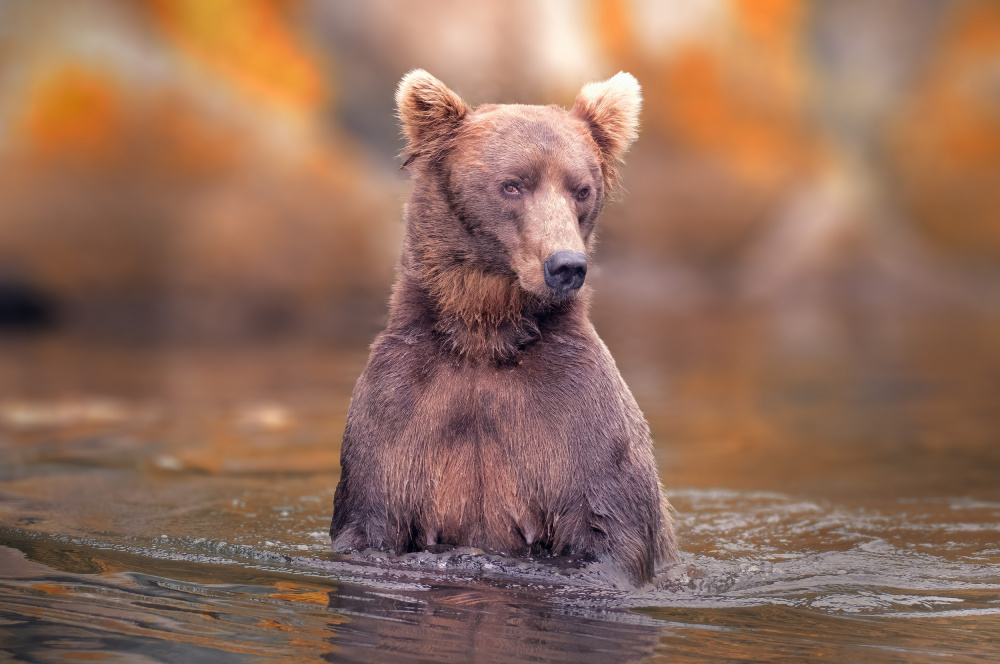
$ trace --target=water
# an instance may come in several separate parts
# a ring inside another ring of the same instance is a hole
[[[4,342],[0,366],[0,654],[26,660],[237,661],[305,659],[339,661],[741,661],[994,662],[1000,652],[1000,326],[995,321],[828,324],[817,348],[785,322],[752,318],[679,319],[655,313],[624,317],[607,304],[597,322],[652,425],[665,486],[676,509],[682,560],[644,588],[632,589],[612,570],[573,561],[512,560],[468,550],[400,557],[331,555],[326,532],[338,470],[338,446],[351,386],[365,359],[365,342],[234,347],[131,347],[57,338]]]

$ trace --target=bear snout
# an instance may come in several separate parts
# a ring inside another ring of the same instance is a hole
[[[564,250],[555,252],[544,261],[544,275],[545,283],[559,294],[564,295],[579,288],[583,285],[587,270],[587,258],[584,253]]]

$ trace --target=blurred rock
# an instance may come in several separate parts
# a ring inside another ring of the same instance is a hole
[[[271,3],[243,3],[220,25],[210,16],[191,16],[202,4],[152,3],[150,13],[138,6],[111,2],[60,3],[61,12],[49,12],[41,5],[16,7],[9,13],[15,24],[37,27],[41,35],[69,37],[41,51],[31,39],[8,37],[7,47],[20,58],[26,93],[3,99],[11,121],[0,163],[0,261],[16,261],[33,284],[67,303],[67,321],[93,329],[129,327],[144,333],[219,336],[278,333],[346,314],[338,303],[383,298],[391,278],[399,232],[395,219],[402,185],[373,171],[366,153],[350,137],[320,122],[325,102],[320,64],[298,47],[290,27],[292,6],[280,11]],[[145,37],[141,58],[123,57]],[[278,59],[242,56],[257,49]]]
[[[601,288],[677,311],[715,305],[780,307],[909,306],[990,308],[1000,292],[1000,112],[997,77],[1000,13],[992,0],[843,0],[803,3],[793,0],[715,0],[693,3],[610,0],[462,4],[451,0],[351,3],[294,0],[221,3],[103,0],[0,2],[0,284],[0,320],[31,321],[26,330],[53,323],[116,337],[269,338],[298,334],[367,336],[379,325],[400,242],[399,208],[407,188],[392,156],[401,149],[392,96],[402,72],[425,66],[475,102],[570,103],[582,83],[628,69],[640,79],[645,97],[642,134],[626,165],[624,204],[610,204],[604,216],[599,260],[609,266]]]
[[[0,278],[0,332],[27,332],[48,329],[54,326],[57,320],[57,308],[53,299],[33,285],[16,281],[5,281]]]

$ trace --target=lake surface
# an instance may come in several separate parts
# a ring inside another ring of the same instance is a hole
[[[599,302],[595,320],[651,423],[664,484],[675,507],[682,560],[645,588],[630,589],[613,570],[564,562],[512,560],[468,550],[394,557],[335,557],[327,536],[342,430],[351,388],[365,361],[367,340],[217,346],[123,345],[57,337],[9,339],[0,344],[0,655],[33,662],[87,659],[142,661],[531,661],[535,662],[748,661],[983,662],[1000,657],[1000,321],[939,316],[877,321],[844,315],[791,317],[727,314],[696,317],[647,312],[628,302]]]

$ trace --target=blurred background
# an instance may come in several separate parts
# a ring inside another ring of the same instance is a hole
[[[97,338],[222,340],[306,336],[330,339],[364,337],[380,327],[401,237],[400,208],[408,187],[396,156],[402,146],[391,100],[401,74],[423,66],[474,103],[500,101],[570,105],[581,84],[627,69],[644,87],[643,127],[625,172],[626,195],[605,212],[596,282],[599,302],[621,300],[682,316],[732,310],[762,312],[793,342],[820,346],[842,326],[845,315],[864,320],[926,312],[991,316],[1000,301],[1000,4],[989,0],[832,0],[702,0],[679,3],[627,0],[462,3],[445,0],[352,3],[315,0],[4,0],[0,2],[0,326],[10,331],[64,330]]]

